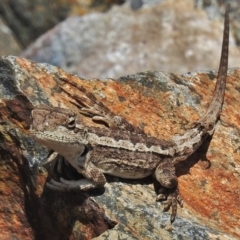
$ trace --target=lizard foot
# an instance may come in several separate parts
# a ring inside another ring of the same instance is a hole
[[[180,207],[183,207],[183,201],[179,194],[179,192],[177,188],[171,189],[161,188],[159,191],[159,193],[156,199],[156,201],[162,201],[167,200],[164,202],[164,206],[163,211],[168,211],[171,207],[172,209],[171,218],[170,220],[172,224],[175,220],[175,219],[177,212],[177,207],[179,203]]]
[[[90,180],[86,179],[77,180],[73,181],[66,180],[62,178],[60,178],[60,182],[54,181],[56,180],[51,179],[50,182],[46,183],[46,186],[51,189],[54,190],[59,191],[63,191],[80,190],[85,191],[91,189],[96,188],[96,187]]]

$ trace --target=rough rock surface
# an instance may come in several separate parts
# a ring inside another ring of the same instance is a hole
[[[83,77],[96,78],[119,77],[123,75],[135,73],[140,71],[153,70],[181,73],[197,70],[217,69],[220,56],[223,26],[223,19],[209,20],[206,13],[200,9],[194,8],[192,0],[179,0],[181,1],[168,0],[157,5],[144,7],[136,11],[132,11],[129,7],[115,7],[105,14],[99,13],[94,13],[83,16],[75,16],[69,18],[42,36],[26,49],[22,56],[37,62],[45,62],[62,68],[67,71]],[[230,48],[229,67],[237,67],[240,60],[240,54],[232,37],[230,39]]]
[[[211,99],[215,83],[216,72],[198,72],[179,75],[151,71],[123,77],[117,80],[109,79],[103,81],[90,79],[81,79],[50,65],[33,63],[25,59],[13,57],[2,57],[0,63],[0,173],[1,179],[0,194],[0,239],[93,239],[153,239],[222,239],[240,239],[240,208],[238,207],[240,199],[240,120],[239,108],[240,102],[240,68],[229,69],[224,107],[212,139],[208,139],[199,150],[177,168],[180,190],[184,202],[184,208],[180,210],[171,230],[169,226],[169,213],[161,212],[161,204],[156,202],[151,178],[140,180],[124,180],[119,178],[109,177],[104,192],[100,189],[85,193],[78,192],[58,193],[48,189],[44,185],[48,175],[44,168],[37,169],[47,157],[48,150],[36,144],[28,134],[31,108],[40,104],[45,104],[70,108],[78,112],[74,94],[84,97],[84,93],[76,86],[84,86],[115,113],[123,116],[137,126],[144,128],[145,132],[158,138],[169,139],[175,134],[184,132],[206,109]],[[69,166],[65,166],[63,174],[70,179],[79,177]],[[53,166],[48,166],[48,174],[55,178],[59,177],[55,172]],[[95,124],[89,118],[81,116],[84,123],[88,126]],[[75,87],[70,83],[77,83]]]
[[[19,46],[14,38],[14,34],[13,33],[7,25],[3,22],[1,18],[0,19],[0,40],[1,38],[0,45],[0,56],[7,55],[20,55],[21,51],[20,46]]]
[[[53,1],[43,0],[31,0],[33,1],[25,0],[5,0],[0,2],[0,15],[11,30],[14,32],[15,38],[20,46],[24,49],[38,37],[49,29],[53,27],[58,23],[63,20],[68,16],[75,14],[83,15],[89,12],[96,11],[105,11],[111,7],[111,5],[123,3],[123,0],[83,0],[79,1],[65,0],[57,0]]]

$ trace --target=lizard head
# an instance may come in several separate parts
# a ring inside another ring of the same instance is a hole
[[[81,125],[80,121],[76,116],[74,112],[68,109],[60,108],[56,107],[40,106],[33,109],[31,113],[32,123],[29,131],[32,137],[39,143],[57,152],[66,157],[66,154],[80,154],[86,143],[85,137],[86,129]]]
[[[39,107],[34,108],[31,113],[32,122],[31,126],[31,130],[42,131],[52,131],[57,130],[59,126],[63,126],[70,131],[75,129],[76,125],[76,114],[70,110],[62,108],[54,107],[43,106],[39,106]]]

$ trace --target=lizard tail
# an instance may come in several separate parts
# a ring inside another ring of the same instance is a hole
[[[220,62],[216,84],[213,97],[208,109],[204,115],[196,122],[201,124],[203,124],[207,131],[211,130],[218,119],[221,111],[224,99],[224,95],[226,86],[227,73],[228,65],[229,40],[229,16],[230,6],[228,5],[226,9],[225,16],[224,27],[223,36],[222,49]]]
[[[214,130],[214,126],[218,119],[221,111],[224,99],[224,95],[225,91],[227,74],[228,62],[228,55],[229,33],[229,5],[226,10],[225,17],[223,38],[222,49],[220,64],[213,98],[206,112],[198,121],[194,123],[193,127],[183,135],[179,135],[173,136],[172,140],[176,143],[176,156],[174,160],[174,163],[184,160],[196,150],[208,136],[213,134]]]

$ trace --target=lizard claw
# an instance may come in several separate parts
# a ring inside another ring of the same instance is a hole
[[[63,179],[65,178],[60,178],[60,182],[56,181],[52,179],[47,183],[46,184],[47,187],[53,190],[60,191],[66,191],[77,190],[81,190],[85,191],[90,189],[95,188],[95,186],[91,181],[87,179],[75,180],[70,181],[68,180]]]
[[[171,207],[172,209],[171,217],[170,220],[172,224],[175,220],[177,213],[177,207],[179,203],[180,207],[183,207],[183,201],[179,194],[179,193],[178,189],[164,189],[165,191],[164,193],[162,189],[155,200],[160,201],[166,200],[166,203],[165,201],[164,206],[163,211],[168,211]]]
[[[46,186],[51,189],[57,191],[65,191],[69,190],[66,185],[65,185],[60,182],[54,181],[56,180],[51,179],[50,181],[46,183]]]

